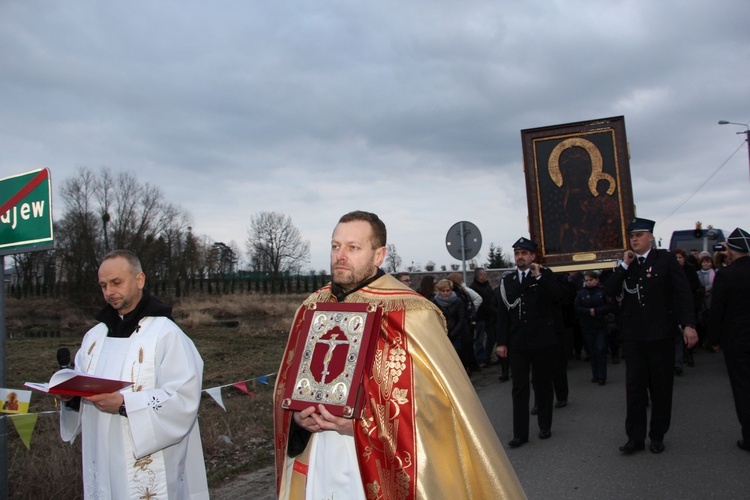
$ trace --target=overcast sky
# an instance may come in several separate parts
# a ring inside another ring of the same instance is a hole
[[[728,230],[740,226],[750,230],[750,174],[743,126],[717,125],[718,120],[750,123],[750,4],[747,0],[477,1],[132,1],[124,2],[3,0],[0,4],[0,178],[47,166],[54,187],[83,167],[133,171],[140,182],[161,187],[166,199],[192,213],[194,232],[227,243],[234,240],[244,252],[250,216],[263,210],[287,213],[311,245],[310,269],[327,269],[331,231],[340,215],[356,208],[376,212],[383,218],[404,265],[457,264],[445,248],[446,232],[462,219],[478,225],[484,242],[479,259],[484,263],[490,241],[508,251],[517,237],[529,235],[520,130],[524,129],[624,115],[637,215],[657,220],[656,235],[667,247],[671,230],[692,228],[696,220]],[[53,216],[63,215],[58,202]]]

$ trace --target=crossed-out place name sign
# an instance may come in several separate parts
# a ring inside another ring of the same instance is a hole
[[[52,248],[53,242],[53,227],[52,223],[50,173],[48,169],[41,169],[0,179],[0,255],[47,249]]]

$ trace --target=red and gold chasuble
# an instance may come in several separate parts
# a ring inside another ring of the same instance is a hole
[[[447,337],[444,320],[434,305],[390,276],[386,275],[346,297],[346,302],[367,302],[382,309],[381,327],[370,371],[365,378],[366,400],[362,418],[354,421],[354,438],[364,490],[368,499],[407,500],[421,498],[526,498],[524,493],[454,349]],[[303,499],[310,443],[298,457],[287,457],[287,450],[292,412],[281,409],[281,401],[287,384],[295,383],[291,367],[306,308],[311,304],[336,301],[328,285],[310,296],[297,311],[276,383],[274,413],[277,489],[280,498]]]

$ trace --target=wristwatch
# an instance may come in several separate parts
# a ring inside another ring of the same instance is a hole
[[[127,414],[125,404],[123,400],[123,404],[119,407],[118,412],[120,415],[127,418]]]

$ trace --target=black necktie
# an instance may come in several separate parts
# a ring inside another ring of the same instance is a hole
[[[645,257],[641,256],[638,257],[638,262],[640,266],[644,266],[643,265],[645,261]]]

